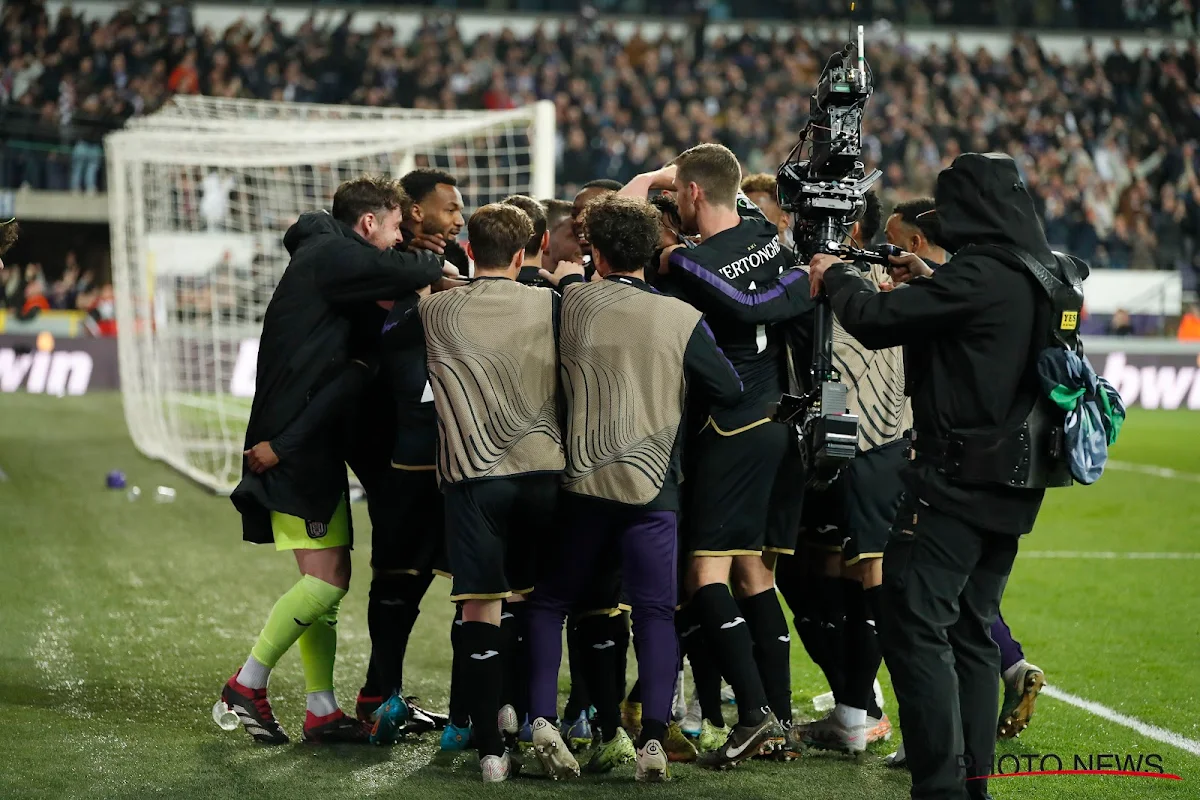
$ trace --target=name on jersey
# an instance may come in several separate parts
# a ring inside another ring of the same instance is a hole
[[[755,268],[766,264],[779,255],[781,246],[777,235],[766,245],[754,252],[735,261],[728,265],[717,270],[728,280],[733,280]]]

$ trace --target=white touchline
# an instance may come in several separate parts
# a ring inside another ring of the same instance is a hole
[[[1055,551],[1021,550],[1018,554],[1019,559],[1031,558],[1054,559],[1087,559],[1110,560],[1114,559],[1127,560],[1200,560],[1200,552],[1124,552],[1102,551]]]
[[[1066,692],[1047,684],[1042,690],[1042,694],[1076,707],[1100,717],[1133,730],[1148,738],[1176,747],[1197,756],[1200,756],[1200,741],[1190,739],[1165,729],[1145,723],[1102,705]]]
[[[1128,462],[1108,460],[1105,467],[1117,470],[1140,473],[1162,478],[1182,480],[1196,482],[1200,482],[1200,474],[1180,471],[1164,467]]]

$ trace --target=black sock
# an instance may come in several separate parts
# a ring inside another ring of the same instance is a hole
[[[420,611],[420,602],[433,579],[432,574],[418,576],[408,575],[374,577],[371,582],[368,606],[368,625],[372,646],[372,661],[381,695],[385,698],[394,693],[403,693],[403,662],[411,632]]]
[[[749,627],[753,642],[753,653],[766,694],[769,706],[781,723],[789,722],[792,718],[790,672],[790,633],[776,592],[773,588],[755,595],[740,599],[737,603]]]
[[[720,669],[710,651],[707,635],[700,623],[694,604],[690,604],[676,614],[676,626],[680,641],[681,650],[689,660],[695,685],[695,695],[700,707],[702,716],[715,726],[724,727],[721,696],[721,678]]]
[[[818,662],[835,697],[843,690],[845,678],[844,620],[845,616],[844,591],[841,578],[821,575],[813,582],[819,594],[816,596],[819,633],[821,641],[822,662]]]
[[[708,584],[694,593],[693,600],[721,673],[733,688],[738,700],[739,725],[754,726],[762,723],[767,705],[767,698],[753,656],[753,641],[744,617],[743,618],[726,584]]]
[[[879,633],[878,624],[883,589],[881,585],[864,589],[864,597],[866,604],[868,619],[872,622],[871,629],[874,635],[874,647],[878,657],[875,663],[875,674],[872,678],[872,688],[869,701],[868,715],[877,719],[882,718],[883,712],[876,700],[873,685],[879,666],[883,662],[878,637]]]
[[[667,732],[667,723],[663,721],[651,719],[643,717],[641,730],[635,744],[638,749],[643,747],[651,740],[657,740],[661,743],[665,743]]]
[[[866,595],[861,583],[855,582],[855,586],[847,586],[845,634],[846,650],[846,677],[844,691],[837,701],[851,707],[870,711],[874,701],[873,685],[881,660],[881,655],[874,627],[871,622]]]
[[[451,679],[448,706],[448,714],[452,725],[459,728],[466,728],[470,722],[470,710],[467,700],[466,678],[462,674],[461,654],[463,647],[461,634],[462,624],[462,611],[460,603],[456,610],[455,619],[451,627],[452,662]]]
[[[372,652],[369,658],[368,667],[363,685],[359,692],[360,696],[373,698],[381,696],[380,682],[375,664],[375,659],[374,648],[372,648]]]
[[[840,683],[834,690],[835,701],[856,708],[864,708],[861,683],[861,665],[856,664],[862,644],[862,635],[865,622],[865,600],[862,593],[862,584],[855,579],[837,579],[836,591],[840,600],[836,614],[827,615],[826,631],[829,638],[830,653],[828,657],[829,668],[840,676]]]
[[[567,639],[568,663],[570,674],[570,691],[564,711],[563,719],[577,720],[581,712],[586,711],[591,704],[584,667],[588,654],[581,642],[576,617],[572,616],[567,619]]]
[[[811,660],[825,673],[833,688],[833,679],[826,668],[829,639],[823,624],[825,605],[822,594],[827,588],[823,582],[828,579],[821,575],[814,575],[811,570],[813,565],[796,556],[783,556],[778,560],[776,570],[776,584],[791,612],[798,636]]]
[[[640,678],[634,681],[635,683],[629,691],[626,700],[631,703],[641,703],[640,690]]]
[[[603,741],[610,741],[620,724],[620,699],[615,673],[620,664],[619,654],[628,647],[627,639],[628,633],[623,619],[619,616],[613,617],[596,615],[582,618],[578,623],[580,642],[583,649],[583,670],[592,704],[596,710],[593,726]]]
[[[503,608],[501,629],[504,634],[505,650],[503,689],[501,705],[510,704],[515,708],[517,721],[523,721],[529,710],[529,692],[530,658],[528,630],[528,618],[526,614],[526,603],[522,601],[514,603],[505,601]]]
[[[504,743],[498,727],[498,717],[503,679],[504,635],[500,627],[482,622],[462,622],[460,633],[461,652],[455,655],[456,660],[461,660],[461,669],[474,738],[479,756],[503,755]]]

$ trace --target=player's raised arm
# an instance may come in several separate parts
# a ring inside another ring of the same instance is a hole
[[[726,273],[736,273],[741,267],[740,262],[726,263],[727,259],[713,260],[707,249],[675,247],[668,256],[671,274],[678,278],[689,299],[703,312],[719,314],[745,324],[762,325],[783,322],[806,313],[814,306],[809,289],[808,275],[801,269],[787,269],[776,278],[752,289],[739,287],[734,281],[726,277]],[[769,243],[765,249],[768,253],[778,253],[778,239],[773,248]],[[746,262],[750,263],[750,256],[745,256]]]

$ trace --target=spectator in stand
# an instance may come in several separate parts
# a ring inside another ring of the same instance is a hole
[[[48,310],[52,307],[46,296],[46,289],[41,264],[29,264],[26,268],[23,295],[23,299],[18,316],[22,319],[31,319],[42,311]]]
[[[88,309],[89,319],[89,327],[93,321],[95,323],[94,335],[114,338],[117,334],[114,292],[111,284],[106,284],[100,290],[92,306]]]
[[[197,56],[195,50],[189,50],[184,56],[182,60],[171,72],[167,82],[167,89],[173,93],[182,94],[195,94],[200,92],[199,74],[197,68]]]
[[[1134,330],[1131,318],[1129,312],[1124,309],[1117,309],[1110,320],[1108,333],[1112,336],[1129,336],[1133,334]]]
[[[1177,335],[1178,341],[1200,342],[1200,305],[1193,303],[1188,306],[1181,319]]]
[[[66,310],[75,308],[76,297],[79,274],[78,264],[74,259],[74,252],[70,251],[61,277],[52,283],[49,299],[52,308],[58,310]]]

